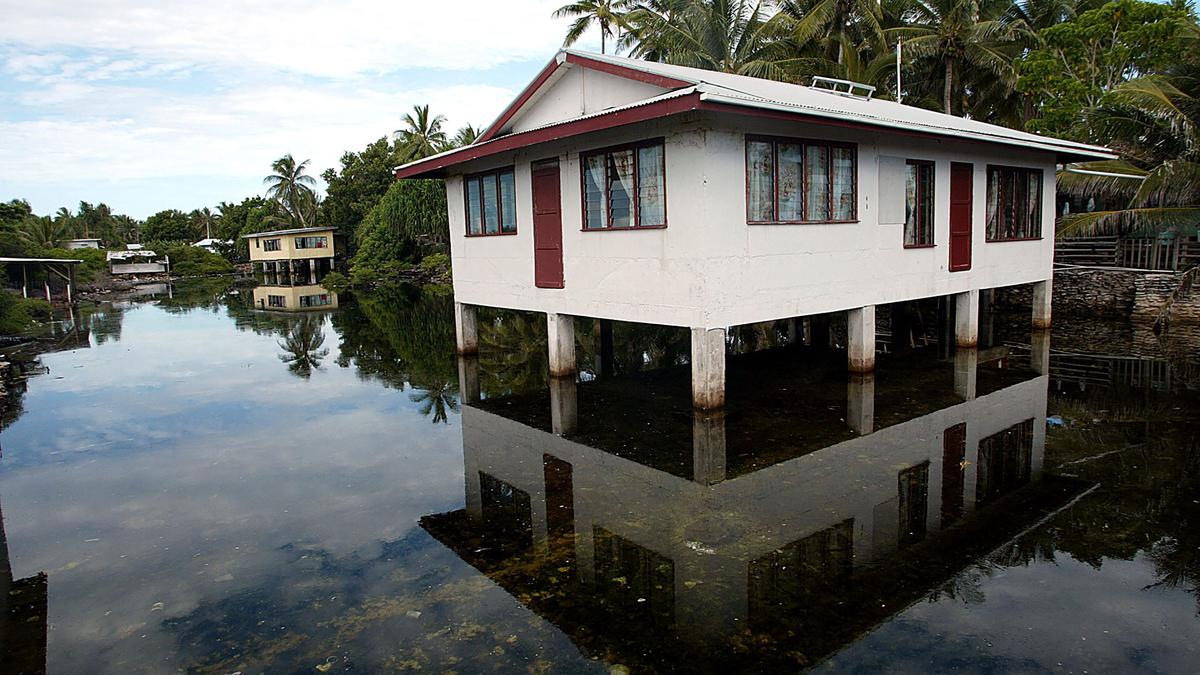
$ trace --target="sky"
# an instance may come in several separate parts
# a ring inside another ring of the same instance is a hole
[[[286,5],[227,1],[60,0],[0,1],[0,201],[23,197],[41,215],[84,201],[106,203],[117,212],[141,218],[168,207],[186,211],[259,194],[272,161],[286,153],[309,161],[312,175],[334,166],[345,151],[356,151],[401,127],[404,114],[420,103],[445,116],[450,133],[467,123],[485,127],[559,49],[568,21],[550,17],[565,0],[456,0],[452,2],[351,0],[344,2],[294,0]],[[598,36],[587,36],[576,46],[598,50]]]

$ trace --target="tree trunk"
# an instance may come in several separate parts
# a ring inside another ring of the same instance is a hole
[[[606,28],[602,23],[600,27],[601,33],[601,50],[602,54],[606,54]]]
[[[944,107],[945,114],[952,114],[952,86],[954,70],[954,57],[948,57],[945,66],[945,77],[943,97]]]

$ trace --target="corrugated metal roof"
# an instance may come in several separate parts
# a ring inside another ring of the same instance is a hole
[[[615,56],[565,50],[596,60],[657,75],[688,81],[698,85],[705,100],[770,109],[785,110],[822,117],[951,136],[1079,154],[1094,155],[1098,158],[1111,158],[1115,156],[1106,148],[1043,136],[996,125],[881,99],[851,97],[807,86],[759,78]]]
[[[459,153],[471,154],[501,140],[523,136],[555,127],[613,114],[667,100],[699,93],[701,101],[797,114],[844,122],[1048,151],[1075,159],[1111,159],[1117,156],[1106,148],[1048,137],[885,100],[852,97],[806,86],[740,75],[568,49],[560,52],[556,60],[562,67],[572,67],[562,55],[571,54],[619,67],[693,84],[654,97],[500,136],[461,148],[457,148],[399,166],[395,170],[416,168],[423,165],[450,166],[450,162],[439,161]]]
[[[334,227],[310,227],[308,228],[301,228],[273,231],[253,233],[241,235],[241,238],[248,238],[279,235],[279,236],[286,235],[308,233],[336,230]]]

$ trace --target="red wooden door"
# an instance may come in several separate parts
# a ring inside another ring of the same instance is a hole
[[[534,164],[532,182],[534,221],[534,258],[535,286],[543,288],[564,288],[561,207],[560,174],[557,159]]]
[[[973,165],[968,163],[952,163],[950,181],[950,250],[949,271],[969,270],[971,266],[972,242]]]

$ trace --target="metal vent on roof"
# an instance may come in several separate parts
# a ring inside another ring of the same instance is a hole
[[[810,85],[811,88],[861,100],[870,100],[877,87],[847,80],[818,76],[814,76]]]

